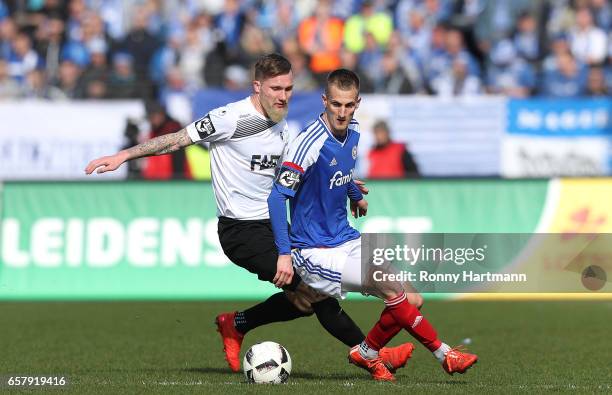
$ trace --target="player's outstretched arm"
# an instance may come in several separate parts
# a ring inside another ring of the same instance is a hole
[[[177,132],[159,136],[130,148],[120,151],[114,155],[102,157],[91,161],[85,169],[85,173],[89,175],[97,169],[97,174],[116,170],[122,164],[127,161],[147,156],[160,155],[177,151],[193,143],[188,134],[187,129],[184,128]]]

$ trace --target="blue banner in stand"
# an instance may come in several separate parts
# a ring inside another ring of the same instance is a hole
[[[539,99],[531,100],[508,100],[508,130],[510,134],[550,137],[575,137],[612,136],[612,101],[607,99],[555,100]]]
[[[503,142],[501,159],[502,163],[502,176],[508,177],[597,176],[611,175],[611,170],[612,110],[612,101],[608,99],[583,99],[563,100],[531,99],[529,100],[508,100],[508,109],[507,132]]]

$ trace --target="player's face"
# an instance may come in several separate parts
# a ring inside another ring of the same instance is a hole
[[[266,115],[274,122],[278,122],[287,116],[288,110],[288,104],[293,92],[293,75],[291,71],[290,73],[266,79],[262,81],[254,81],[254,89],[255,93],[259,94],[259,100]]]
[[[343,90],[334,85],[331,85],[328,90],[328,94],[323,96],[323,101],[325,108],[326,118],[333,134],[341,134],[341,135],[345,133],[353,117],[355,112],[359,106],[360,101],[359,92],[355,87],[348,90]]]

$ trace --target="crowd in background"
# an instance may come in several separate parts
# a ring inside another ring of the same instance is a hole
[[[250,82],[249,68],[260,55],[275,51],[283,54],[293,63],[296,90],[307,91],[320,89],[326,73],[340,66],[356,70],[362,78],[362,93],[425,94],[444,96],[499,94],[520,97],[537,95],[556,97],[601,96],[610,93],[612,85],[612,3],[605,0],[244,0],[0,0],[0,98],[91,99],[153,98],[164,101],[169,95],[190,95],[202,88],[248,89]]]

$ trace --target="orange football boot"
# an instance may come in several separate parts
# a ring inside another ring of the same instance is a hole
[[[478,361],[477,355],[461,351],[461,349],[456,347],[452,349],[446,354],[444,362],[442,364],[443,369],[450,375],[452,375],[455,373],[463,374]]]
[[[371,375],[374,380],[379,381],[395,381],[395,377],[388,369],[383,361],[380,357],[373,359],[364,359],[359,351],[359,346],[354,346],[350,351],[348,357],[349,362],[368,371]]]
[[[225,358],[231,370],[235,372],[240,372],[240,350],[244,335],[237,331],[234,325],[234,319],[236,312],[224,313],[217,316],[215,322],[218,331],[222,337],[223,345],[223,349],[225,354]]]
[[[404,367],[408,360],[410,358],[415,347],[412,343],[405,343],[395,347],[384,347],[379,350],[379,356],[390,372],[394,373],[398,369]]]

